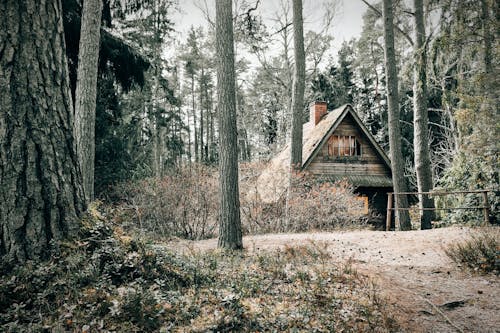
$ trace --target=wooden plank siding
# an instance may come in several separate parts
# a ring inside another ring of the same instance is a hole
[[[336,128],[332,135],[345,136],[355,136],[361,146],[361,156],[329,156],[327,141],[306,169],[314,175],[362,175],[391,176],[391,172],[378,153],[365,135],[359,128],[349,113]]]

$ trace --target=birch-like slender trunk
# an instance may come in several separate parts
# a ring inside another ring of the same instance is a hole
[[[200,131],[199,135],[200,139],[200,159],[203,163],[205,161],[204,152],[205,151],[204,146],[204,119],[203,100],[204,102],[203,95],[203,87],[204,73],[204,69],[202,65],[201,69],[200,82],[199,88],[200,90],[199,95],[200,93]]]
[[[427,62],[423,5],[423,0],[414,0],[415,35],[414,50],[414,56],[415,60],[414,69],[413,100],[414,128],[414,157],[417,181],[418,192],[429,192],[433,187],[429,143],[428,119],[427,98],[427,74],[426,70]],[[432,220],[435,213],[431,210],[421,210],[421,229],[428,229],[432,228]],[[419,204],[420,208],[430,209],[434,208],[434,200],[427,195],[419,195]]]
[[[198,137],[197,122],[197,118],[195,106],[195,81],[194,72],[191,77],[191,83],[192,103],[193,122],[194,136],[194,146],[195,162],[198,163],[199,161],[199,144]]]
[[[100,33],[102,6],[102,0],[85,0],[83,3],[79,48],[77,78],[75,101],[75,137],[77,145],[77,151],[83,179],[83,184],[86,201],[89,202],[94,199],[94,172],[95,150],[95,129],[97,86],[98,63],[100,44]]]
[[[404,164],[401,147],[401,139],[400,116],[398,89],[398,82],[394,42],[393,5],[392,0],[383,0],[384,39],[384,46],[385,66],[387,85],[388,119],[389,135],[390,155],[392,170],[393,185],[395,193],[407,192],[407,187],[404,175]],[[411,224],[408,211],[403,210],[409,207],[406,195],[395,195],[396,207],[404,209],[402,210],[396,210],[396,217],[399,222],[399,226],[401,230],[411,230]]]
[[[219,230],[218,246],[227,249],[242,249],[242,241],[238,179],[238,161],[236,115],[236,101],[233,30],[232,13],[232,0],[216,0],[216,50],[217,72],[217,92],[219,119],[219,158],[220,208],[221,212]]]

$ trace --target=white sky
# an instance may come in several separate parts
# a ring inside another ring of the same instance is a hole
[[[343,41],[360,35],[362,28],[362,16],[368,7],[360,0],[337,0],[337,11],[332,28],[329,32],[334,36],[332,53],[336,54]],[[201,11],[195,4],[195,2],[203,4],[205,0],[179,0],[179,4],[183,13],[177,13],[174,17],[175,27],[183,36],[189,30],[190,26],[204,26],[208,25]],[[303,0],[304,4],[304,19],[305,25],[304,30],[318,30],[323,12],[322,0]],[[270,19],[279,7],[280,0],[261,0],[260,6],[264,19]],[[206,0],[210,8],[214,12],[215,5],[213,0]]]

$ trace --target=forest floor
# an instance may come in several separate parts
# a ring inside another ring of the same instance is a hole
[[[270,234],[244,237],[244,245],[247,251],[256,252],[312,243],[324,247],[330,251],[336,263],[350,261],[358,272],[371,278],[385,297],[400,312],[391,314],[398,320],[401,327],[408,332],[500,332],[500,278],[494,275],[480,275],[463,270],[450,260],[444,252],[446,245],[467,239],[475,230],[463,227],[452,227],[421,231],[395,232],[367,231],[369,230],[292,234]],[[204,251],[217,247],[217,239],[199,241],[178,241],[168,244],[178,250],[191,251],[195,250]]]

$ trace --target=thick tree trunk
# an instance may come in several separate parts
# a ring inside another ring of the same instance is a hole
[[[383,0],[384,38],[384,44],[385,66],[387,85],[388,118],[390,153],[394,191],[398,193],[407,191],[407,187],[404,176],[404,164],[401,147],[400,110],[399,108],[398,83],[394,44],[394,33],[392,0]],[[396,214],[401,230],[411,230],[411,225],[408,210],[397,210]],[[408,208],[408,201],[406,195],[395,195],[396,207],[401,208]]]
[[[294,53],[295,63],[293,84],[292,105],[293,109],[292,116],[292,129],[291,152],[291,165],[293,169],[298,170],[301,168],[302,162],[302,138],[303,134],[302,129],[302,116],[304,105],[305,69],[305,60],[304,45],[303,30],[302,7],[302,0],[293,0],[293,16],[294,38]]]
[[[219,121],[219,139],[220,207],[221,211],[219,233],[218,246],[227,249],[242,249],[242,242],[238,180],[237,130],[236,125],[236,101],[234,55],[233,27],[232,18],[232,0],[216,0],[216,47],[217,69],[217,90]]]
[[[429,192],[433,187],[428,135],[427,87],[426,86],[427,76],[426,69],[427,63],[423,6],[423,0],[414,0],[415,18],[415,34],[414,55],[415,59],[414,74],[413,96],[414,126],[414,152],[418,191],[421,192]],[[432,210],[421,210],[421,229],[428,229],[432,228],[432,221],[434,214]],[[419,202],[420,208],[434,208],[434,201],[427,195],[419,195]]]
[[[59,0],[9,0],[0,2],[0,11],[2,18],[0,22],[0,116],[0,256],[8,260],[21,261],[46,257],[50,240],[57,240],[76,234],[79,227],[79,217],[86,207],[73,134],[73,110],[69,84],[64,39],[61,4]]]
[[[77,145],[77,151],[83,179],[83,184],[86,201],[89,202],[94,199],[94,171],[95,149],[95,121],[97,89],[98,60],[99,56],[100,40],[100,33],[102,6],[102,0],[84,0],[83,4],[79,50],[77,81],[75,99],[75,137]]]

